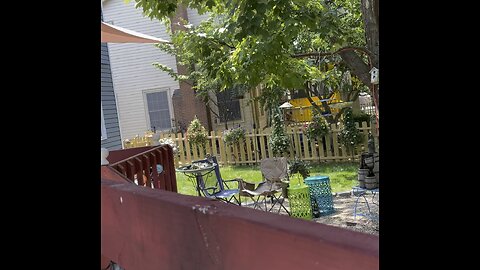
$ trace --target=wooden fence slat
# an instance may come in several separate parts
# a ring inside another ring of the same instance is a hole
[[[185,154],[184,143],[181,132],[177,134],[176,144],[177,144],[180,155],[180,162],[183,165],[187,164]]]
[[[366,152],[368,151],[368,134],[370,130],[368,129],[367,124],[366,122],[362,122],[360,127],[357,122],[357,128],[359,128],[360,129],[362,134],[363,134],[363,149],[362,148],[362,146],[360,146],[362,150]]]
[[[294,142],[293,144],[294,136],[294,129],[292,126],[287,133],[290,139],[289,152],[289,158],[292,159],[295,157]]]
[[[270,158],[274,157],[273,150],[270,146],[269,141],[269,139],[271,135],[271,128],[267,128],[263,134],[266,144],[265,142],[266,151],[267,149],[266,154],[268,151],[268,157]]]
[[[328,134],[325,136],[325,140],[326,150],[325,148],[326,158],[328,159],[332,157],[331,148],[331,138],[332,136],[336,136],[336,133],[330,133],[332,134]]]
[[[221,139],[221,132],[220,131],[216,131],[215,134],[216,134],[220,133],[220,135],[218,137],[217,135],[215,136],[219,138],[218,139],[220,154],[222,165],[227,165],[228,163],[225,144],[223,140],[224,139]]]
[[[240,158],[240,153],[239,149],[238,144],[234,144],[233,147],[233,152],[234,164],[237,164],[239,162]]]
[[[231,163],[232,153],[231,147],[232,149],[232,147],[224,143],[226,151],[226,159],[225,161],[227,165]]]
[[[252,148],[251,143],[252,143],[251,138],[248,134],[245,139],[246,146],[247,150],[247,159],[248,163],[254,163],[253,158],[252,152]]]
[[[218,156],[217,147],[217,145],[215,133],[216,132],[212,131],[210,133],[210,138],[211,136],[210,140],[212,148],[211,153],[212,156]]]
[[[252,129],[252,137],[251,137],[253,145],[253,155],[254,157],[255,163],[259,162],[259,149],[258,142],[257,131],[256,129]]]
[[[199,159],[198,156],[198,146],[196,145],[192,145],[193,156],[193,160],[197,160]]]
[[[199,159],[204,159],[205,157],[205,155],[204,155],[206,147],[200,145],[199,147],[198,145],[199,155]]]
[[[300,127],[299,131],[302,131],[302,139],[303,145],[304,157],[302,158],[307,159],[311,158],[310,157],[310,153],[309,146],[310,144],[308,139],[305,134],[304,134],[302,129]]]
[[[260,144],[260,149],[261,159],[267,158],[266,154],[265,145],[265,136],[263,134],[259,134]]]
[[[185,145],[186,151],[186,161],[187,163],[191,163],[192,159],[191,154],[190,143],[189,143],[186,135],[183,140]]]
[[[295,152],[295,156],[301,159],[303,158],[300,145],[300,138],[296,128],[291,129],[295,132],[292,133],[294,134],[293,139],[294,137]]]
[[[309,141],[311,148],[312,153],[311,158],[313,160],[317,160],[317,158],[320,162],[320,157],[321,156],[317,155],[317,151],[316,140],[319,140],[317,139],[311,139],[313,140],[309,140]]]
[[[336,132],[334,136],[332,136],[333,146],[334,153],[333,156],[337,157],[341,156],[339,152],[339,145],[337,136],[339,129],[335,124],[330,125],[333,127],[335,127]]]
[[[239,146],[238,148],[240,153],[241,161],[242,163],[246,163],[245,153],[245,149],[246,145],[245,146],[245,141],[241,141],[240,143],[239,141]]]

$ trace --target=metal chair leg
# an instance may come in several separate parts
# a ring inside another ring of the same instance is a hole
[[[371,215],[371,213],[368,201],[363,193],[362,195],[358,196],[355,203],[354,210],[354,221],[356,221],[357,212],[357,208],[358,202],[360,198],[360,197],[364,197],[363,198],[367,206],[369,215]]]

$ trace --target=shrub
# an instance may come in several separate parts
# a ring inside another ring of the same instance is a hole
[[[206,130],[201,124],[198,118],[195,115],[195,117],[191,122],[187,130],[187,140],[188,140],[190,144],[195,145],[201,146],[205,146],[207,141],[207,137],[208,135]]]

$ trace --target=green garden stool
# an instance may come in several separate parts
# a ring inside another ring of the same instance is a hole
[[[312,211],[309,189],[308,185],[302,184],[300,185],[292,185],[287,188],[288,192],[288,197],[290,208],[291,216],[303,219],[310,220],[313,218]]]
[[[331,191],[330,181],[328,176],[312,176],[305,179],[305,183],[309,186],[309,190],[311,199],[312,208],[317,206],[319,211],[320,215],[326,215],[330,214],[334,212],[333,197]]]

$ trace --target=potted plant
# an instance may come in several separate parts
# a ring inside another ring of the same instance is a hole
[[[303,182],[302,180],[310,176],[310,171],[308,166],[305,161],[301,160],[296,157],[295,157],[294,161],[290,162],[289,167],[289,175],[291,176],[296,175],[296,177],[298,181],[297,185],[301,185]]]
[[[244,129],[241,127],[236,127],[238,128],[233,128],[223,131],[223,139],[228,146],[233,145],[244,141],[245,139],[246,134],[245,129]]]

